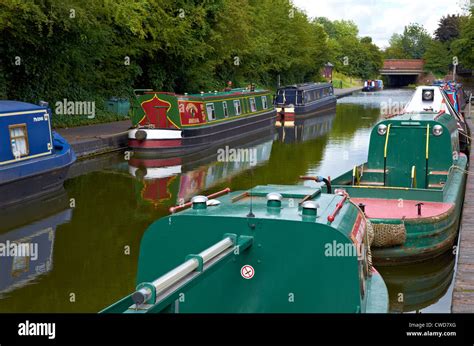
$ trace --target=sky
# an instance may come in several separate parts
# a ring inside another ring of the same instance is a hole
[[[371,36],[374,43],[381,48],[386,48],[389,44],[389,40],[393,33],[402,33],[405,26],[411,23],[418,23],[424,26],[429,33],[433,34],[437,27],[440,18],[449,14],[455,14],[462,13],[461,5],[473,0],[292,0],[295,6],[305,11],[309,17],[313,18],[322,16],[334,20],[338,19],[353,20],[359,28],[359,36]]]

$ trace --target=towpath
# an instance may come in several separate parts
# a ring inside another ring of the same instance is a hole
[[[78,158],[119,150],[127,147],[127,132],[131,125],[130,120],[99,124],[62,129],[56,131],[70,143]]]
[[[474,313],[474,192],[474,147],[472,147],[470,157],[469,173],[467,177],[466,189],[460,230],[457,267],[453,293],[451,310],[455,313]],[[472,133],[474,133],[474,123],[472,118],[474,115],[474,104],[471,108],[471,115],[466,117]],[[469,105],[466,107],[469,109]]]
[[[335,87],[334,92],[335,95],[338,99],[343,97],[351,95],[354,92],[362,90],[362,87],[355,87],[351,88],[337,89]]]

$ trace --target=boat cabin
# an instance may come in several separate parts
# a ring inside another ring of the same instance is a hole
[[[289,106],[303,106],[313,102],[325,99],[330,97],[334,97],[334,91],[331,83],[305,83],[303,84],[290,85],[278,89],[276,94],[274,104],[275,102],[276,107]]]
[[[384,196],[400,198],[402,192],[405,199],[420,199],[422,195],[429,200],[443,200],[443,189],[448,183],[452,167],[460,161],[466,162],[467,158],[460,151],[457,122],[451,114],[442,111],[438,113],[430,112],[407,113],[380,121],[373,129],[370,138],[368,162],[356,168],[333,180],[333,186],[345,186],[352,196],[357,196],[363,189],[365,194],[369,193],[370,187],[385,187]],[[375,188],[374,197],[378,192]]]
[[[42,106],[21,102],[13,101],[0,101],[0,166],[16,162],[52,154],[53,148],[53,139],[51,127],[51,114],[49,108]]]
[[[229,90],[194,94],[186,94],[182,95],[174,93],[136,90],[136,97],[134,101],[132,120],[134,126],[144,126],[149,128],[166,129],[177,129],[198,127],[208,125],[213,125],[239,118],[273,111],[270,92],[263,89],[257,89],[253,88],[237,88]]]

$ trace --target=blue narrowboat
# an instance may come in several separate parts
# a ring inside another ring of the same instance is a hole
[[[51,130],[51,112],[48,107],[15,101],[0,101],[0,207],[6,207],[30,199],[36,198],[58,190],[62,187],[69,168],[77,158],[66,140]]]
[[[278,120],[282,123],[294,122],[295,120],[307,118],[318,115],[322,112],[336,107],[336,98],[333,87],[331,83],[303,83],[305,84],[300,84],[285,86],[278,89],[276,94],[274,103],[278,114]]]
[[[383,81],[381,80],[366,80],[364,83],[364,85],[362,91],[365,92],[370,92],[383,90]]]

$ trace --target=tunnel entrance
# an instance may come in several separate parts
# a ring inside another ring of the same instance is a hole
[[[380,72],[384,79],[385,85],[389,87],[402,87],[407,86],[410,84],[416,84],[418,78],[424,74],[424,61],[421,59],[386,59]]]
[[[410,84],[416,84],[418,77],[417,73],[413,75],[388,75],[384,76],[386,80],[385,81],[385,85],[388,87],[402,87],[407,86]]]

